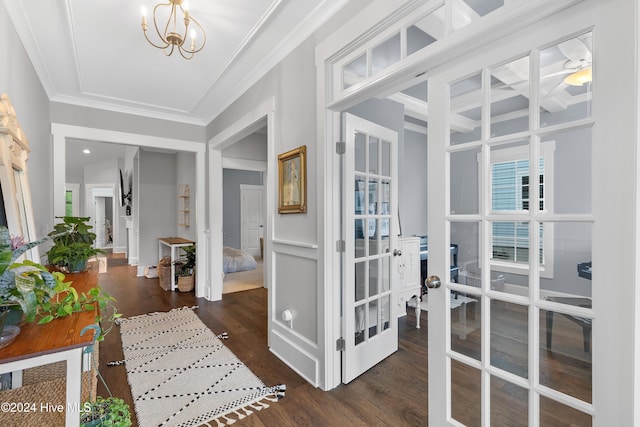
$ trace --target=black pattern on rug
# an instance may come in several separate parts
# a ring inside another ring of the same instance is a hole
[[[282,385],[268,387],[245,366],[220,340],[228,338],[226,333],[217,335],[204,325],[194,312],[195,307],[185,307],[162,313],[153,313],[119,320],[125,360],[111,362],[107,365],[125,364],[139,426],[193,426],[208,425],[219,426],[232,424],[258,410],[268,408],[270,402],[276,402],[285,395],[286,386]]]

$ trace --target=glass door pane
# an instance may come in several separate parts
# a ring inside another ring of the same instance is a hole
[[[557,62],[580,53],[591,64],[590,35],[584,35],[541,50],[534,50],[502,64],[461,71],[466,77],[448,80],[445,92],[436,86],[429,86],[429,94],[448,94],[449,117],[443,130],[449,138],[438,160],[447,162],[442,171],[447,180],[443,197],[446,229],[443,247],[456,246],[456,260],[448,259],[449,273],[442,278],[445,310],[447,365],[450,373],[448,417],[470,425],[485,424],[492,425],[528,425],[531,420],[554,419],[548,411],[559,405],[569,407],[590,425],[592,408],[592,331],[593,325],[591,272],[592,268],[592,149],[591,127],[583,123],[590,113],[591,95],[583,90],[583,96],[564,93],[569,85],[557,77],[568,73],[566,64],[559,72]],[[531,94],[530,87],[547,88],[547,79],[555,81],[554,92]],[[480,387],[481,400],[460,391],[462,387]],[[474,386],[461,372],[480,377]],[[531,73],[531,64],[541,64],[541,72]],[[561,105],[568,96],[575,96],[572,103]],[[556,125],[552,133],[544,129],[551,124]],[[587,67],[586,63],[575,64],[570,67]],[[532,74],[541,80],[532,84]],[[432,310],[430,289],[430,321]]]
[[[393,221],[392,213],[397,211],[397,170],[396,166],[397,135],[386,129],[352,115],[345,114],[346,141],[344,190],[345,198],[345,273],[343,286],[345,290],[345,350],[343,354],[343,381],[347,382],[397,349],[397,325],[393,295],[397,269],[393,267],[394,249],[397,233],[397,222]]]

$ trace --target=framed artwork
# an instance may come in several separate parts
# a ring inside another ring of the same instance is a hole
[[[278,155],[278,170],[279,174],[278,189],[278,213],[306,213],[306,145],[305,145],[282,154]]]

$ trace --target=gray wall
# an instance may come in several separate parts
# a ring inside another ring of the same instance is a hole
[[[293,329],[297,334],[291,334],[284,323],[270,320],[271,349],[313,382],[324,377],[322,366],[315,361],[324,359],[324,342],[318,338],[325,335],[323,329],[325,308],[321,298],[322,290],[318,281],[318,257],[323,249],[318,237],[317,186],[317,174],[318,154],[316,144],[316,95],[315,40],[310,37],[220,115],[208,126],[207,135],[213,137],[267,100],[275,97],[274,128],[274,157],[302,145],[307,145],[307,213],[285,215],[274,213],[272,230],[267,229],[275,240],[296,242],[306,245],[319,244],[319,248],[306,250],[280,243],[272,245],[272,294],[274,298],[274,319],[279,320],[281,311],[288,309],[295,313]],[[272,334],[273,330],[279,330],[278,336]],[[268,171],[274,174],[277,180],[277,171]],[[270,159],[276,165],[276,159]]]
[[[185,184],[189,186],[190,192],[189,206],[190,208],[189,216],[190,218],[188,227],[177,225],[177,232],[178,236],[195,241],[197,240],[196,223],[195,210],[196,202],[195,198],[196,194],[195,158],[195,153],[176,153],[176,162],[177,168],[176,172],[177,180],[176,185]],[[201,221],[205,221],[202,217]]]
[[[200,142],[204,143],[205,133],[205,128],[200,126],[122,113],[81,106],[51,102],[50,107],[51,122],[131,133],[135,133],[160,137]]]
[[[139,206],[133,206],[139,209],[139,266],[156,265],[158,260],[158,238],[176,236],[177,232],[177,210],[176,159],[175,154],[170,154],[141,150],[139,152]]]
[[[223,245],[234,248],[241,249],[241,195],[240,184],[257,185],[263,185],[261,172],[228,169],[224,169],[223,174],[223,202],[224,206],[223,211]]]
[[[7,93],[15,109],[18,120],[21,125],[30,144],[31,150],[28,163],[29,177],[37,236],[41,237],[47,234],[53,227],[53,209],[51,181],[51,139],[49,113],[49,100],[41,84],[3,5],[0,9],[0,81],[0,93]]]
[[[267,136],[263,133],[253,133],[227,148],[222,153],[224,158],[229,158],[250,160],[263,161],[267,161]]]
[[[400,171],[402,178],[399,183],[401,187],[400,194],[400,216],[403,236],[420,236],[427,235],[427,227],[428,223],[427,208],[427,135],[407,130],[404,134],[404,155],[400,162]]]

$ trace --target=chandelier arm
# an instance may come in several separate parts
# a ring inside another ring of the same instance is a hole
[[[154,47],[160,49],[166,49],[170,44],[165,42],[165,45],[163,46],[156,45],[148,36],[147,33],[147,31],[143,31],[145,37],[148,42],[149,43]],[[160,40],[164,41],[163,39]]]
[[[167,53],[167,49],[164,49],[163,52],[167,57],[172,55],[173,51],[174,51],[175,45],[171,44],[171,48]]]
[[[190,16],[190,20],[199,28],[203,38],[202,43],[199,48],[195,50],[185,49],[185,51],[186,51],[193,54],[198,52],[202,50],[204,47],[206,43],[206,33],[203,28],[197,20],[191,17]],[[186,41],[186,36],[185,39]]]
[[[159,37],[168,47],[171,43],[168,42],[166,37],[169,26],[171,22],[171,18],[175,13],[175,5],[171,2],[167,3],[161,3],[156,5],[153,10],[153,16],[154,26]],[[158,27],[156,18],[158,7],[171,6],[171,11],[165,27],[163,33],[161,33]]]
[[[194,54],[194,52],[191,52],[187,50],[183,49],[182,49],[179,45],[178,50],[180,54],[184,59],[189,60],[193,58]],[[186,57],[185,52],[189,52],[190,54],[190,56]]]

